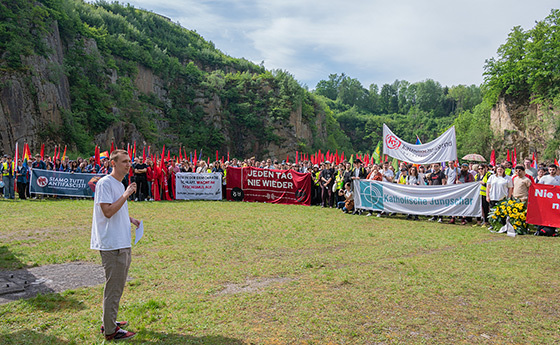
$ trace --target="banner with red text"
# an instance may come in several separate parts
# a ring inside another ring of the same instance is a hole
[[[384,154],[402,161],[417,164],[425,164],[441,162],[453,161],[457,160],[457,149],[455,129],[454,126],[450,128],[439,137],[428,143],[418,145],[409,143],[404,141],[398,137],[390,130],[388,126],[384,124],[383,127],[383,139],[384,137],[383,154]]]
[[[310,205],[311,197],[311,176],[307,173],[301,173],[291,170],[278,170],[254,168],[252,167],[240,168],[228,167],[226,175],[227,185],[227,200],[234,201],[242,201],[263,202],[287,204],[295,204]]]
[[[61,196],[76,197],[94,197],[96,182],[105,175],[98,175],[87,173],[73,173],[57,171],[36,169],[31,169],[30,188],[30,193]]]
[[[560,186],[541,184],[532,184],[529,190],[529,195],[527,209],[527,215],[526,222],[530,224],[560,228]]]
[[[176,173],[176,200],[222,200],[222,173]]]

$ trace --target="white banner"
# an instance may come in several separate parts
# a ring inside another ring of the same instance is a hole
[[[176,173],[176,199],[181,200],[222,200],[222,173]]]
[[[400,213],[418,215],[441,216],[454,216],[481,217],[481,207],[480,184],[476,182],[461,184],[434,186],[414,186],[367,180],[354,180],[354,193],[355,207],[359,209]]]
[[[384,123],[383,128],[383,139],[384,137],[383,153],[389,156],[409,163],[420,164],[427,164],[439,162],[455,161],[457,158],[457,150],[455,128],[453,126],[435,140],[425,144],[416,145],[405,142],[398,138]]]

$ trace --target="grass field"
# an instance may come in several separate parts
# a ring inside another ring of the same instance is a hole
[[[146,235],[133,250],[133,259],[118,318],[130,321],[129,329],[139,334],[127,343],[140,344],[560,344],[560,272],[559,239],[530,236],[509,237],[490,233],[486,228],[407,221],[402,217],[382,218],[346,215],[334,209],[253,203],[215,202],[129,203],[131,215],[145,221]],[[92,201],[53,201],[0,202],[0,269],[4,270],[77,261],[101,264],[99,253],[89,249]],[[46,295],[0,305],[0,344],[102,344],[104,340],[99,332],[103,285]]]

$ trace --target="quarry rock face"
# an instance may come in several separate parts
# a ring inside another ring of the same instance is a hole
[[[530,102],[530,100],[521,101],[505,97],[500,97],[498,101],[491,110],[490,119],[491,130],[496,138],[503,138],[501,143],[503,147],[497,148],[502,150],[516,148],[519,162],[521,158],[532,157],[533,151],[542,154],[547,148],[546,143],[553,139],[557,130],[559,112],[552,107]],[[558,156],[560,152],[559,148],[555,148]]]
[[[119,147],[126,147],[126,142],[155,146],[148,138],[163,139],[174,144],[178,148],[181,144],[177,133],[173,132],[173,125],[165,115],[170,109],[185,108],[199,116],[199,125],[209,128],[223,138],[222,152],[236,152],[239,158],[254,156],[259,158],[270,157],[282,159],[298,150],[301,145],[311,148],[314,142],[325,142],[327,138],[326,117],[320,107],[315,106],[315,115],[312,120],[304,119],[301,104],[294,103],[289,115],[280,120],[265,112],[258,114],[260,125],[254,128],[240,127],[239,120],[232,119],[225,100],[220,98],[219,94],[205,89],[194,90],[194,97],[185,100],[185,104],[174,104],[169,96],[177,80],[167,80],[142,64],[137,64],[136,73],[131,80],[136,101],[143,95],[157,98],[159,105],[146,104],[144,109],[152,122],[150,137],[135,125],[126,121],[127,110],[114,105],[104,109],[116,119],[100,132],[92,134],[93,144],[99,145],[103,150],[110,147],[112,142]],[[49,51],[45,56],[33,55],[21,57],[24,67],[17,70],[0,71],[0,154],[14,154],[16,141],[21,147],[24,141],[28,143],[33,154],[38,153],[41,145],[45,144],[46,152],[52,152],[55,145],[62,145],[60,136],[56,134],[71,116],[72,108],[72,96],[68,78],[65,72],[65,54],[71,49],[78,49],[99,62],[101,66],[107,66],[107,57],[102,55],[95,40],[90,38],[77,38],[71,42],[61,41],[58,25],[55,21],[44,39]],[[99,76],[107,85],[118,84],[121,77],[115,68],[106,67],[105,74]],[[260,94],[274,92],[274,87],[264,82],[256,92]],[[265,125],[271,133],[275,140],[265,140],[262,135]],[[71,151],[77,147],[68,146]]]

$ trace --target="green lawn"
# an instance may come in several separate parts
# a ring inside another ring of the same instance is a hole
[[[402,217],[382,218],[346,215],[337,210],[313,207],[231,202],[147,202],[129,204],[131,215],[145,221],[145,237],[134,248],[130,276],[121,304],[119,318],[130,322],[128,329],[139,333],[127,343],[142,344],[547,344],[560,343],[559,239],[530,236],[507,237],[503,234],[492,234],[486,228],[408,221]],[[0,202],[0,269],[4,270],[76,261],[100,263],[99,253],[89,249],[92,201],[50,201]],[[103,344],[100,328],[102,285],[41,296],[0,305],[0,344]]]

